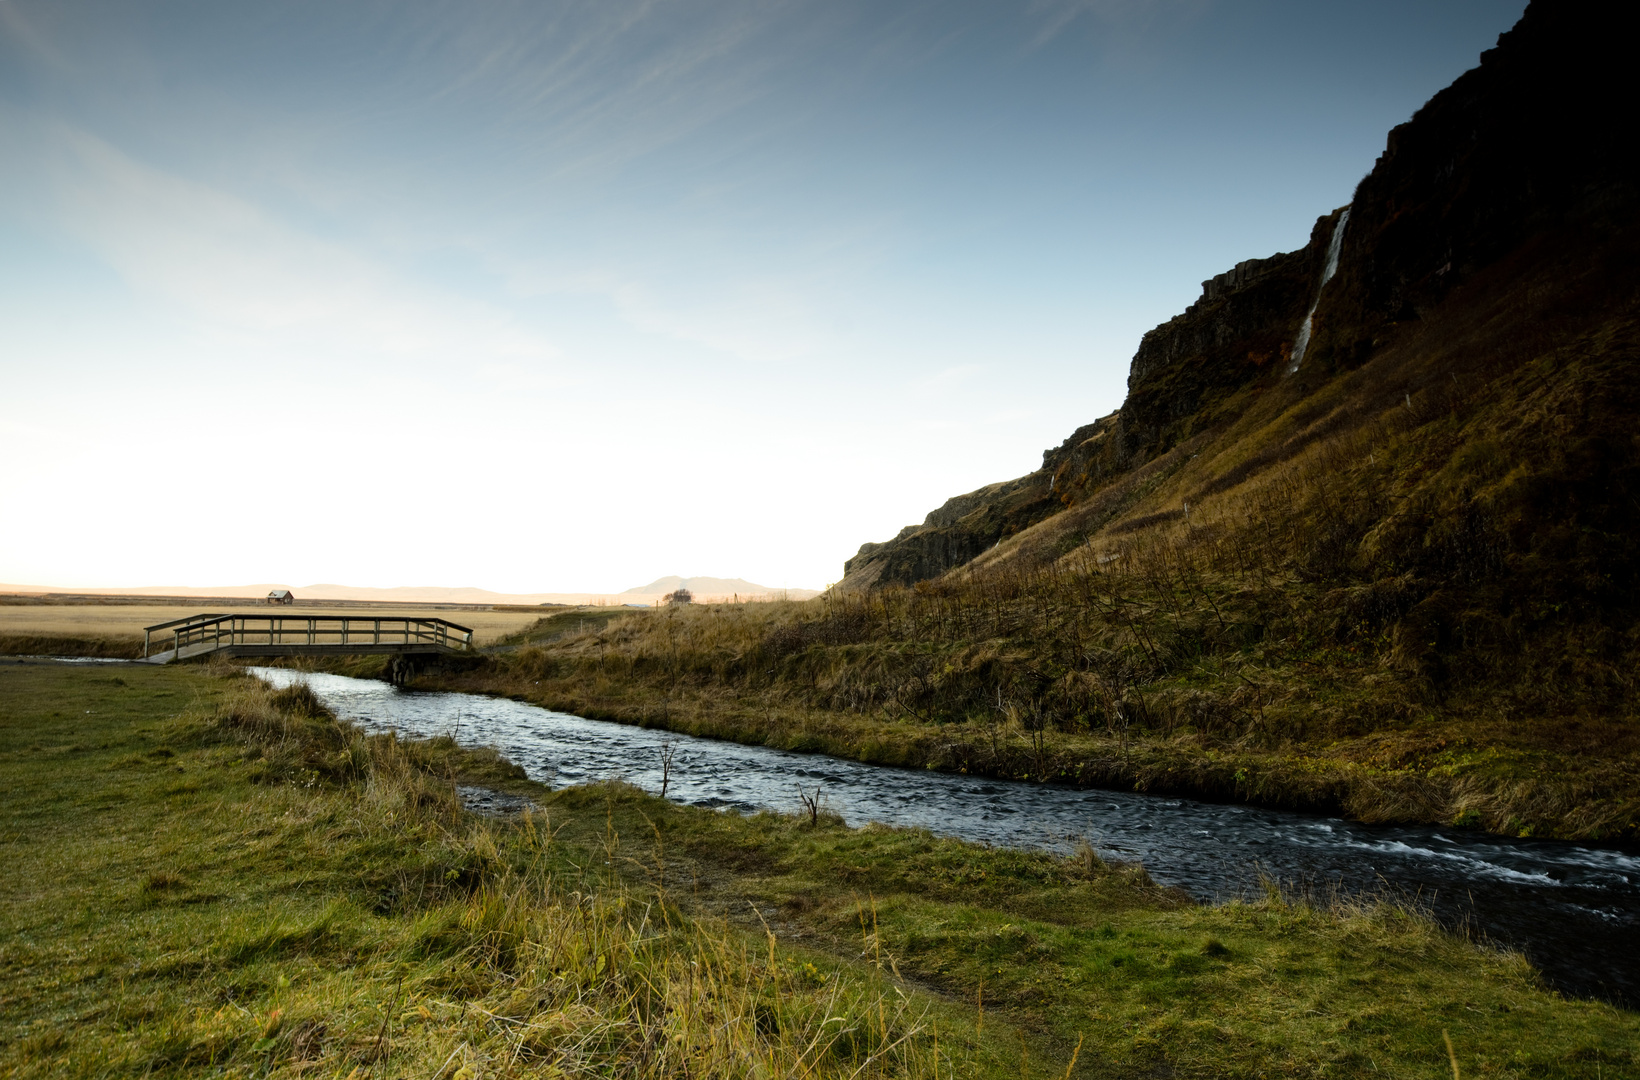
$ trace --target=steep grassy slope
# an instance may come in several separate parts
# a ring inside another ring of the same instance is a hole
[[[1203,295],[1190,309],[1144,336],[1131,366],[1128,398],[1119,412],[1080,429],[1045,455],[1042,470],[953,499],[887,544],[868,544],[846,566],[844,590],[914,584],[969,562],[1001,541],[1069,508],[1082,508],[1076,526],[1089,535],[1114,523],[1125,534],[1184,515],[1183,496],[1166,506],[1145,497],[1181,457],[1205,456],[1195,474],[1206,495],[1229,489],[1294,449],[1295,422],[1311,442],[1420,392],[1490,407],[1501,426],[1531,421],[1531,400],[1484,400],[1460,381],[1508,378],[1515,368],[1620,359],[1636,286],[1634,227],[1640,218],[1640,182],[1619,117],[1640,103],[1621,50],[1638,22],[1626,7],[1577,1],[1533,6],[1495,49],[1398,129],[1347,208],[1321,216],[1302,250],[1245,263],[1203,284]],[[1561,436],[1590,443],[1566,468],[1569,482],[1583,486],[1587,469],[1628,469],[1632,455],[1625,431],[1608,423],[1634,404],[1619,370],[1594,377],[1619,395],[1600,416],[1566,416]],[[1330,385],[1335,378],[1392,353],[1384,378]],[[1335,277],[1321,281],[1334,232],[1340,243]],[[1313,304],[1315,330],[1301,359],[1295,348]],[[1562,516],[1566,508],[1552,496],[1534,509],[1538,517]],[[1287,409],[1249,410],[1270,393]],[[1325,414],[1332,429],[1313,426]]]
[[[1496,48],[1396,132],[1348,208],[1321,216],[1303,250],[1245,263],[1207,283],[1197,304],[1145,336],[1134,359],[1127,403],[1046,453],[1043,470],[954,499],[889,543],[863,547],[837,591],[819,603],[639,616],[548,642],[455,680],[587,713],[908,764],[1179,791],[1344,811],[1365,818],[1473,823],[1508,832],[1640,840],[1640,728],[1634,708],[1640,640],[1640,194],[1620,123],[1638,96],[1621,55],[1632,15],[1615,4],[1536,3]],[[1294,344],[1313,304],[1313,335],[1301,363]],[[1336,277],[1321,282],[1333,238],[1340,238]]]

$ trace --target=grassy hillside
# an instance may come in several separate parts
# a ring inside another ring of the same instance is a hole
[[[1197,906],[1151,884],[1141,870],[964,845],[912,831],[844,828],[833,819],[729,815],[668,804],[619,785],[545,792],[492,756],[363,735],[334,721],[302,687],[278,693],[199,668],[122,670],[6,665],[0,671],[0,816],[9,872],[0,891],[0,1069],[13,1076],[299,1076],[946,1077],[1443,1075],[1613,1077],[1633,1068],[1640,1027],[1633,1013],[1545,993],[1520,957],[1477,947],[1391,905],[1323,909],[1272,895],[1219,907]],[[460,813],[452,782],[485,784],[534,799],[535,809],[506,821]]]
[[[1405,647],[1382,628],[1371,588],[1337,598],[1335,589],[1262,569],[1217,570],[1191,560],[1199,549],[1140,549],[1107,564],[1056,562],[901,590],[809,602],[640,613],[545,633],[546,642],[421,677],[419,685],[506,694],[578,714],[883,763],[1099,786],[1127,787],[1345,813],[1369,821],[1434,821],[1520,834],[1628,842],[1640,837],[1640,761],[1632,716],[1600,704],[1604,683],[1584,693],[1503,679],[1454,692],[1405,670]],[[1345,604],[1355,604],[1359,622],[1338,618]],[[370,675],[372,661],[351,670]]]
[[[1637,97],[1622,51],[1628,17],[1617,5],[1535,2],[1499,46],[1396,130],[1348,209],[1322,216],[1303,250],[1245,263],[1205,284],[1201,300],[1140,342],[1124,407],[1046,452],[1042,470],[955,498],[889,542],[863,546],[835,594],[806,605],[655,613],[548,640],[446,682],[515,694],[574,711],[880,761],[1338,810],[1364,819],[1429,821],[1613,842],[1640,842],[1640,334],[1640,175],[1609,110]],[[1337,274],[1323,286],[1319,273],[1335,235],[1340,241]],[[1294,342],[1312,304],[1314,335],[1301,363]]]
[[[437,678],[446,685],[516,694],[568,711],[887,762],[1339,810],[1360,818],[1470,824],[1504,832],[1632,843],[1640,839],[1640,721],[1634,706],[1640,662],[1640,447],[1632,426],[1640,411],[1640,232],[1548,231],[1449,290],[1423,317],[1384,329],[1377,352],[1359,366],[1257,380],[1221,400],[1205,430],[1181,427],[1171,449],[1079,490],[1067,482],[1060,507],[965,563],[913,586],[845,590],[809,603],[672,610],[588,621],[568,614],[512,639],[516,653]]]

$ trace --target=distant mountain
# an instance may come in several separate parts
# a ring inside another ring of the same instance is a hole
[[[685,577],[670,575],[645,585],[627,589],[620,595],[643,594],[665,594],[684,587],[698,598],[711,597],[760,597],[784,594],[793,599],[805,599],[819,594],[816,590],[774,588],[750,582],[741,578],[727,579],[712,577]]]

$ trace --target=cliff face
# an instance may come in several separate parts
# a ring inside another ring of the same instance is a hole
[[[1390,134],[1386,149],[1356,191],[1341,239],[1336,275],[1323,287],[1320,279],[1341,210],[1319,217],[1303,249],[1243,263],[1203,284],[1202,296],[1187,311],[1145,334],[1133,359],[1123,409],[1082,428],[1045,454],[1041,470],[954,498],[886,543],[866,544],[845,565],[845,591],[914,584],[979,560],[1000,543],[1074,510],[1054,551],[1080,544],[1106,527],[1132,529],[1136,520],[1172,520],[1189,506],[1148,508],[1142,503],[1185,445],[1226,462],[1222,474],[1199,484],[1199,492],[1225,491],[1276,450],[1238,451],[1217,442],[1272,390],[1286,398],[1318,393],[1329,380],[1360,367],[1408,335],[1408,326],[1440,313],[1447,298],[1467,282],[1481,280],[1499,296],[1526,279],[1522,253],[1535,244],[1559,245],[1560,259],[1581,245],[1600,263],[1636,221],[1637,174],[1626,149],[1637,94],[1624,56],[1637,20],[1628,7],[1578,0],[1536,1],[1494,50]],[[1314,304],[1313,334],[1296,376],[1289,374],[1295,339]]]
[[[1474,69],[1434,96],[1411,120],[1390,131],[1385,150],[1355,192],[1337,277],[1326,292],[1310,357],[1322,371],[1357,365],[1372,355],[1393,326],[1429,313],[1453,288],[1537,234],[1570,228],[1617,229],[1632,223],[1637,191],[1632,132],[1635,91],[1631,53],[1640,14],[1633,5],[1572,0],[1537,1]]]
[[[951,499],[927,515],[922,525],[908,526],[887,543],[864,543],[855,557],[845,562],[845,577],[841,587],[853,591],[896,584],[905,585],[932,578],[976,558],[1003,538],[1051,515],[1057,507],[1048,492],[1051,477],[1040,471],[1015,480],[994,484]]]
[[[1182,314],[1145,334],[1131,364],[1121,437],[1124,453],[1130,462],[1144,460],[1220,419],[1215,408],[1232,392],[1265,375],[1277,374],[1286,360],[1315,288],[1337,213],[1318,219],[1308,245],[1301,250],[1239,264],[1234,270],[1203,283],[1203,296]]]
[[[1059,445],[1043,452],[1043,467],[1021,478],[993,484],[952,499],[885,543],[867,543],[845,565],[844,589],[855,590],[927,580],[972,560],[996,544],[1100,491],[1112,478],[1132,471],[1181,441],[1224,422],[1223,406],[1244,386],[1280,371],[1315,288],[1337,213],[1320,218],[1305,249],[1247,261],[1203,283],[1202,297],[1182,314],[1146,334],[1131,364],[1128,398],[1121,410],[1078,429]]]

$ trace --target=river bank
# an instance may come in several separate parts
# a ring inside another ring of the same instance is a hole
[[[1508,724],[1447,709],[1411,709],[1405,722],[1349,737],[1265,741],[1223,738],[1186,724],[1159,732],[1155,723],[1117,728],[1047,724],[1013,703],[976,714],[933,716],[892,700],[857,709],[813,707],[811,699],[832,692],[808,677],[749,679],[739,686],[709,669],[679,676],[662,664],[645,664],[604,621],[620,617],[604,613],[597,621],[537,645],[528,634],[506,651],[426,669],[412,682],[416,687],[508,697],[579,716],[884,765],[1114,790],[1138,791],[1312,813],[1335,814],[1368,823],[1433,825],[1481,829],[1506,836],[1554,838],[1632,849],[1640,844],[1640,756],[1634,752],[1634,724],[1592,717],[1571,725],[1578,737],[1568,746],[1565,721]],[[1290,664],[1282,691],[1289,704],[1266,711],[1270,727],[1303,727],[1303,702],[1322,680]],[[315,662],[311,669],[363,677],[382,677],[380,658]],[[1184,692],[1160,687],[1149,702],[1153,714]],[[1315,710],[1336,713],[1351,703],[1309,702]]]
[[[290,697],[278,707],[205,670],[62,667],[0,668],[8,877],[5,904],[6,1066],[17,1074],[88,1075],[107,1071],[339,1075],[383,1061],[428,1076],[480,1062],[486,1075],[537,1072],[568,1046],[591,1051],[685,1017],[609,991],[615,970],[665,973],[675,957],[739,956],[718,984],[746,1006],[733,1030],[746,1047],[796,1046],[840,999],[858,1040],[838,1052],[868,1054],[871,1030],[909,1036],[895,1074],[932,1076],[916,1062],[940,1061],[940,1075],[1302,1075],[1372,1071],[1419,1078],[1447,1069],[1444,1031],[1470,1075],[1612,1076],[1631,1066],[1640,1028],[1634,1013],[1544,992],[1520,957],[1475,946],[1393,906],[1323,909],[1276,897],[1210,908],[1189,903],[1135,871],[1080,859],[981,848],[906,830],[845,828],[833,821],[764,814],[748,817],[679,806],[618,785],[550,791],[520,780],[495,758],[459,756],[449,744],[360,739]],[[669,909],[674,929],[641,946],[628,935],[543,965],[535,941],[581,941],[565,927],[615,925]],[[453,785],[475,781],[532,799],[531,823],[459,815]],[[587,1062],[615,1075],[668,1075],[620,1055]],[[585,994],[578,1012],[560,995],[567,984]]]
[[[1444,926],[1521,950],[1555,989],[1618,1002],[1640,1002],[1640,856],[1552,841],[1496,838],[1475,830],[1411,826],[1366,826],[1337,817],[1275,811],[1150,794],[1100,790],[888,767],[581,718],[513,700],[463,693],[400,689],[379,681],[256,666],[250,670],[276,687],[306,685],[344,720],[404,738],[453,737],[461,746],[493,748],[536,780],[558,787],[618,780],[681,803],[747,813],[791,813],[815,804],[855,827],[871,824],[928,830],[937,836],[1001,848],[1071,855],[1086,845],[1105,860],[1140,865],[1157,881],[1206,904],[1259,895],[1274,881],[1354,902],[1385,897],[1412,903]]]
[[[510,697],[580,716],[885,765],[1181,796],[1393,824],[1426,824],[1635,849],[1640,843],[1640,725],[1623,708],[1595,707],[1545,678],[1532,698],[1482,685],[1437,693],[1366,650],[1319,646],[1302,633],[1243,646],[1223,627],[1265,627],[1292,614],[1280,590],[1213,595],[1203,581],[1195,592],[1198,622],[1227,640],[1214,648],[1175,642],[1164,668],[1149,667],[1135,638],[1156,650],[1132,614],[1120,627],[1124,642],[1101,653],[1090,645],[1098,621],[1055,589],[1002,602],[978,635],[975,610],[933,592],[645,612],[595,607],[558,612],[510,635],[476,655],[423,669],[415,686]],[[0,652],[52,651],[120,656],[120,643],[93,635],[82,640],[0,639]],[[384,675],[381,657],[310,662],[313,669],[364,677]]]

